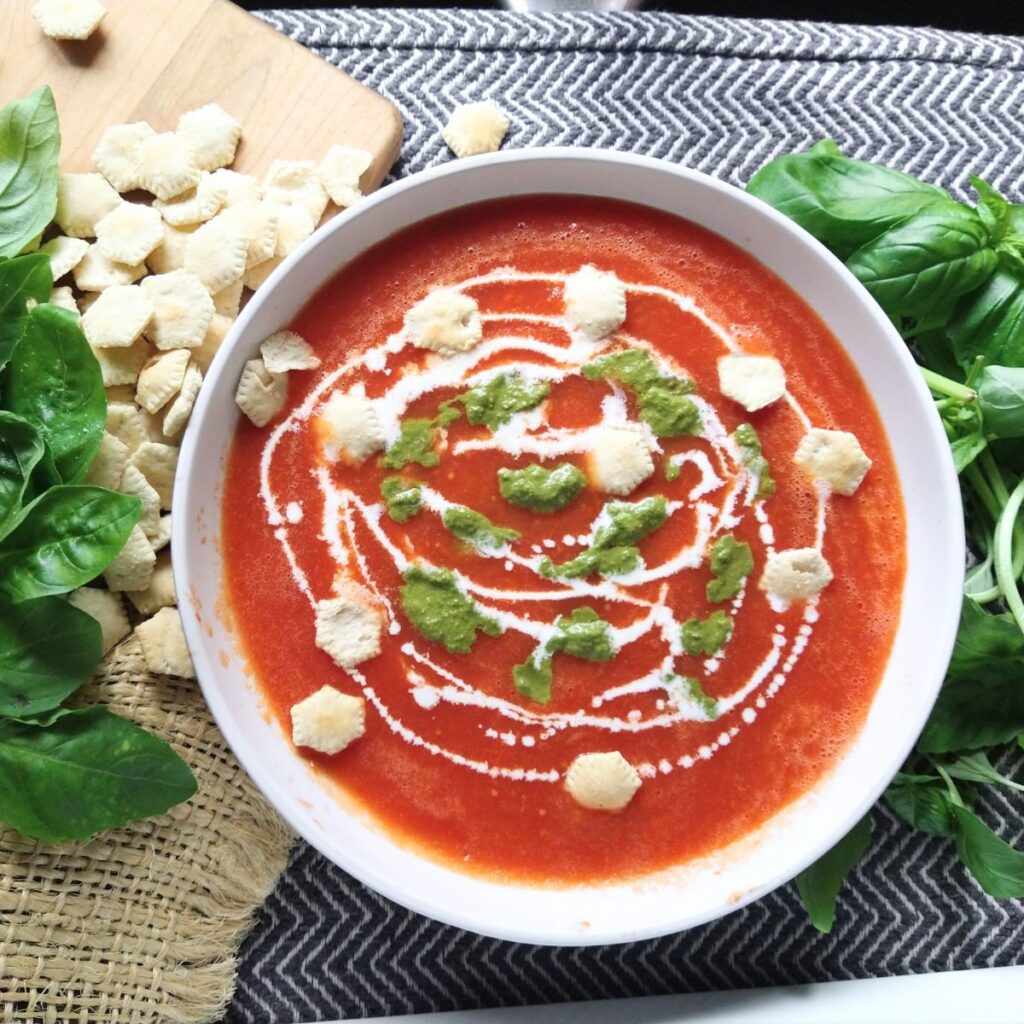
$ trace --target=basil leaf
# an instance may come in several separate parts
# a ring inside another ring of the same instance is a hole
[[[959,474],[976,459],[987,446],[988,442],[985,436],[980,431],[976,431],[951,441],[950,446],[956,472]]]
[[[796,877],[797,890],[813,926],[825,934],[831,931],[834,921],[838,894],[848,873],[865,855],[870,845],[871,825],[869,816],[865,816],[853,829],[830,850]]]
[[[36,425],[49,445],[57,470],[64,482],[73,483],[83,478],[99,447],[105,427],[106,401],[100,368],[73,313],[53,305],[40,305],[33,309],[27,319],[22,339],[16,347],[7,370],[6,406]]]
[[[1024,675],[1024,636],[1009,613],[994,614],[987,612],[979,603],[968,598],[964,600],[956,639],[949,669],[950,678],[957,679],[981,674],[990,676],[1001,666],[1015,676]]]
[[[33,253],[25,256],[0,261],[0,370],[8,363],[15,346],[23,331],[28,312],[27,300],[31,298],[38,303],[48,302],[52,289],[52,275],[48,257],[43,253]]]
[[[0,410],[0,538],[5,533],[5,525],[21,504],[33,470],[45,456],[45,445],[37,430],[23,418]]]
[[[954,308],[947,329],[957,361],[966,371],[972,366],[977,356],[984,356],[987,362],[1012,367],[1024,366],[1024,275],[1017,269],[1001,265],[980,289],[963,297]]]
[[[962,755],[957,761],[945,765],[944,769],[949,776],[956,779],[977,783],[999,785],[1024,792],[1024,786],[1007,778],[992,765],[987,755],[983,752]]]
[[[1021,684],[1019,664],[1014,671],[1007,668],[973,679],[948,679],[940,692],[937,702],[917,744],[917,749],[923,753],[936,754],[983,748],[1010,741],[1024,729],[1024,688]]]
[[[990,185],[979,177],[972,175],[970,179],[971,184],[979,196],[977,211],[993,241],[997,241],[1002,238],[1007,226],[1009,213],[1009,202]]]
[[[1024,853],[1013,848],[1002,840],[972,812],[961,806],[953,806],[956,825],[956,843],[958,855],[974,876],[985,892],[997,898],[1024,898]]]
[[[23,99],[15,101],[0,109],[0,256],[15,256],[37,237],[53,219],[56,212],[60,134],[52,91],[44,85]]]
[[[48,841],[84,840],[94,833],[162,812],[194,795],[197,786],[190,770],[166,742],[99,706],[57,713],[44,722],[24,722],[0,719],[0,819],[24,835]]]
[[[15,605],[0,597],[0,716],[24,718],[51,710],[86,682],[103,654],[100,624],[86,613],[57,597],[45,597]]]
[[[945,306],[958,296],[981,286],[997,268],[998,258],[983,222],[975,211],[951,202],[943,206],[927,209],[891,228],[853,254],[846,264],[890,316],[913,316]]]
[[[985,367],[975,383],[986,434],[1001,437],[1024,437],[1024,367],[1008,367],[995,365]]]
[[[945,787],[937,777],[902,777],[898,775],[885,792],[884,799],[894,812],[914,828],[932,835],[943,837],[953,837],[955,830],[955,820],[952,813],[952,805]]]
[[[107,567],[121,549],[143,509],[139,498],[88,485],[61,485],[48,490],[19,513],[13,528],[0,542],[0,591],[16,602],[68,592],[92,580]]]
[[[747,186],[748,192],[770,204],[843,256],[847,256],[906,218],[936,204],[947,204],[951,201],[944,191],[898,171],[843,156],[834,142],[825,139],[806,152],[784,156],[772,161],[755,174]]]

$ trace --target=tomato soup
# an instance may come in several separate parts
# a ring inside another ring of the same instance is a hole
[[[538,196],[468,206],[416,224],[357,258],[313,296],[291,326],[319,355],[319,368],[289,374],[286,406],[263,428],[240,418],[227,467],[221,523],[228,597],[243,650],[270,709],[292,738],[295,707],[326,688],[360,701],[360,727],[337,754],[320,753],[296,732],[297,750],[400,842],[461,870],[501,879],[556,885],[622,880],[707,854],[751,833],[828,774],[860,729],[886,665],[898,621],[905,564],[905,528],[900,487],[880,418],[850,359],[811,308],[768,270],[731,243],[691,223],[645,207],[594,198]],[[847,488],[850,458],[805,451],[810,436],[851,444],[871,462]],[[749,379],[729,386],[722,360],[730,356],[761,357],[740,366]],[[365,595],[370,619],[346,618],[350,593]],[[780,370],[784,389],[758,408]]]

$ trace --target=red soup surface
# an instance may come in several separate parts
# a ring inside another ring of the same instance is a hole
[[[419,223],[362,254],[316,294],[291,325],[321,358],[319,369],[290,372],[286,408],[262,429],[240,417],[227,471],[222,528],[228,595],[245,655],[273,713],[291,736],[291,707],[326,686],[365,701],[365,733],[333,757],[298,748],[398,840],[436,859],[491,878],[562,884],[627,878],[702,856],[748,834],[806,791],[832,768],[860,729],[883,673],[897,624],[905,565],[905,528],[899,483],[880,418],[850,359],[813,311],[773,274],[731,243],[691,223],[642,206],[589,198],[541,196],[468,206]],[[316,644],[315,608],[355,581],[379,616],[379,653],[345,669]],[[873,464],[854,495],[834,494],[793,457],[811,427],[853,432]],[[786,395],[753,413],[721,394],[718,360],[731,352],[777,358],[785,373]],[[785,601],[764,590],[762,575],[769,557],[802,547],[819,550],[834,577],[817,595]],[[611,752],[633,798],[619,811],[591,809],[575,798],[566,776],[578,755]],[[442,286],[463,294],[458,353],[429,351],[430,330],[405,324],[407,311]],[[597,277],[597,298],[568,303],[585,264],[617,276],[626,296],[625,321],[598,340],[578,327],[620,284]],[[356,397],[340,445],[320,419],[327,400],[343,392]],[[529,475],[501,474],[553,509],[524,508],[522,491],[503,496],[498,472],[535,467]],[[768,465],[758,462],[743,423],[753,427]]]

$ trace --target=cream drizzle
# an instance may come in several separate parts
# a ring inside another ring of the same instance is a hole
[[[677,466],[693,464],[701,476],[684,501],[670,503],[670,516],[686,511],[697,518],[695,541],[656,567],[643,565],[627,575],[601,580],[544,579],[538,575],[543,555],[524,556],[507,545],[478,553],[504,559],[506,569],[523,568],[537,574],[539,589],[489,587],[456,572],[457,586],[506,630],[515,630],[543,646],[554,635],[555,627],[498,605],[601,598],[633,607],[640,613],[630,625],[610,628],[616,652],[657,630],[666,652],[657,665],[634,680],[608,687],[590,700],[590,709],[556,713],[535,710],[481,691],[432,660],[413,640],[403,644],[402,653],[421,671],[410,670],[410,702],[418,709],[472,707],[497,715],[500,720],[542,731],[522,738],[528,749],[568,728],[637,733],[667,728],[681,721],[709,722],[703,707],[671,681],[675,659],[683,654],[678,620],[664,603],[665,585],[654,603],[630,593],[630,589],[699,566],[710,539],[735,527],[741,520],[737,505],[753,511],[765,550],[773,551],[774,533],[763,501],[755,500],[757,481],[742,465],[738,448],[708,401],[694,394],[702,419],[701,440],[711,447],[676,453],[669,460]],[[475,386],[509,370],[507,364],[475,369],[491,357],[530,354],[546,362],[516,362],[515,370],[529,379],[558,383],[595,358],[606,344],[576,334],[563,316],[483,312],[484,324],[537,323],[563,331],[565,346],[510,334],[490,337],[468,353],[430,357],[424,367],[406,367],[375,404],[388,445],[399,436],[401,417],[414,401],[440,388]],[[381,547],[401,574],[414,559],[390,538],[382,523],[383,507],[335,486],[327,469],[322,465],[312,472],[323,497],[322,538],[335,565],[344,570],[354,557],[360,575],[386,609],[392,635],[401,631],[401,622],[390,600],[370,574],[362,536]],[[285,515],[269,481],[274,455],[284,436],[302,430],[337,384],[360,369],[392,375],[387,356],[401,352],[407,342],[403,330],[326,375],[303,403],[273,430],[261,454],[260,493],[268,519],[288,561],[295,583],[313,606],[317,601],[288,541],[288,525],[298,525],[288,501]],[[545,405],[516,416],[489,436],[456,442],[451,455],[485,449],[550,458],[589,451],[600,428],[629,420],[624,393],[610,381],[600,425],[573,431],[544,431]],[[720,718],[741,708],[740,723],[748,726],[781,688],[809,641],[818,602],[809,601],[799,633],[791,640],[779,622],[767,653],[742,685],[716,702]],[[424,739],[384,702],[360,669],[350,669],[350,674],[392,731],[410,743],[483,775],[526,781],[558,782],[561,770],[491,765]],[[627,292],[658,296],[698,319],[731,352],[741,350],[735,339],[691,298],[654,285],[627,284]],[[740,732],[735,724],[690,754],[637,766],[644,776],[690,767],[710,757]],[[489,284],[537,281],[563,286],[567,275],[525,274],[505,268],[453,285],[464,292]],[[661,690],[666,695],[649,718],[632,706],[617,714],[594,714],[604,706],[629,705],[635,697]],[[646,351],[674,373],[685,374],[685,368],[645,340],[621,333],[618,339]],[[424,510],[440,517],[453,504],[433,488],[421,487]],[[820,548],[825,537],[827,492],[819,491],[814,543]],[[787,392],[785,401],[806,429],[812,424],[797,400]],[[566,548],[592,543],[598,520],[588,534],[561,539]],[[505,747],[515,746],[516,734],[496,728],[486,731]],[[716,672],[728,656],[728,645],[704,665]],[[661,452],[659,440],[641,423],[650,451]],[[746,586],[732,603],[734,614],[744,605]],[[718,494],[720,505],[702,500]]]

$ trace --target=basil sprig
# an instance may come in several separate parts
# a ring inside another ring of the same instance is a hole
[[[101,629],[95,619],[65,600],[64,595],[98,577],[118,555],[142,510],[140,498],[81,483],[97,451],[105,428],[106,402],[100,369],[74,314],[48,303],[53,283],[46,255],[18,253],[46,228],[55,210],[59,132],[48,88],[0,110],[0,821],[26,835],[48,841],[78,840],[134,819],[160,813],[194,794],[196,787],[191,771],[166,742],[101,706],[70,709],[61,706],[89,679],[102,655]]]
[[[781,210],[831,248],[874,296],[910,345],[933,395],[961,481],[973,564],[965,580],[966,597],[951,665],[936,705],[913,754],[885,792],[886,803],[914,828],[952,841],[962,862],[986,892],[997,897],[1024,897],[1024,853],[1007,846],[970,808],[971,787],[994,785],[1024,792],[1024,785],[996,770],[988,756],[1024,748],[1024,603],[1020,591],[1024,567],[1024,339],[1024,205],[1012,204],[981,178],[970,179],[979,201],[973,206],[956,202],[944,191],[893,169],[843,156],[836,144],[826,139],[805,152],[782,156],[759,170],[747,186],[750,192]],[[865,823],[797,879],[797,888],[814,926],[829,931],[843,879],[869,848]]]

